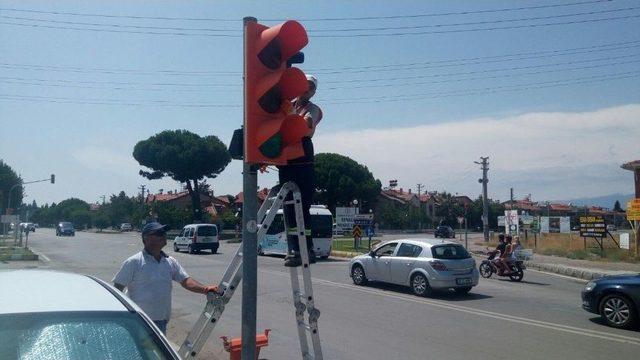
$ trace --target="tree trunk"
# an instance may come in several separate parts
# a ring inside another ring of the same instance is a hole
[[[200,197],[197,180],[193,180],[194,186],[191,185],[191,181],[187,181],[187,189],[190,195],[192,203],[192,211],[194,222],[198,222],[201,221]]]

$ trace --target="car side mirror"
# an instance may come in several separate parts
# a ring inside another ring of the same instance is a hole
[[[376,256],[375,252],[373,251],[372,251],[368,254],[373,258],[377,257]]]

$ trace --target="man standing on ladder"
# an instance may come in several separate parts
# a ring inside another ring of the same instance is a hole
[[[305,75],[309,84],[309,89],[292,103],[292,111],[303,116],[309,129],[308,135],[302,138],[302,144],[304,151],[304,156],[291,160],[284,166],[278,166],[279,172],[279,185],[292,181],[299,187],[301,193],[306,239],[310,262],[315,264],[315,256],[310,227],[310,208],[315,190],[314,153],[312,140],[317,124],[322,120],[322,111],[318,106],[311,102],[310,98],[314,96],[317,88],[317,78],[312,75]],[[288,254],[285,258],[285,267],[296,267],[302,265],[300,250],[295,228],[288,228],[287,235]],[[284,215],[286,224],[296,224],[294,205],[284,205]],[[291,192],[287,197],[287,201],[292,200]]]

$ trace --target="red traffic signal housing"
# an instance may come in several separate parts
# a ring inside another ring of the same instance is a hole
[[[272,28],[248,20],[245,25],[245,112],[244,135],[244,159],[247,163],[258,164],[285,165],[287,161],[305,155],[300,141],[309,131],[304,118],[292,112],[291,101],[308,90],[308,84],[304,72],[294,67],[287,67],[287,60],[299,52],[309,42],[303,25],[295,21],[287,21]]]

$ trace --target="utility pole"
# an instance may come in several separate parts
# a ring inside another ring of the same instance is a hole
[[[514,197],[513,188],[514,187],[510,188],[510,201],[511,207],[513,207]]]
[[[422,216],[421,189],[423,188],[423,184],[419,183],[418,185],[417,183],[419,205],[418,228],[421,233],[421,220]]]
[[[99,197],[102,198],[102,205],[106,204],[105,203],[105,195],[103,195]]]
[[[489,165],[488,161],[489,157],[481,157],[481,162],[473,162],[480,165],[483,172],[483,178],[478,180],[483,186],[483,230],[485,243],[489,241],[489,228],[488,219],[489,213],[487,193],[487,186],[488,182],[487,173],[489,169],[488,166]]]
[[[141,204],[144,204],[145,192],[146,185],[145,187],[145,185],[141,185],[141,186],[137,188],[141,190],[141,195],[140,200]]]

